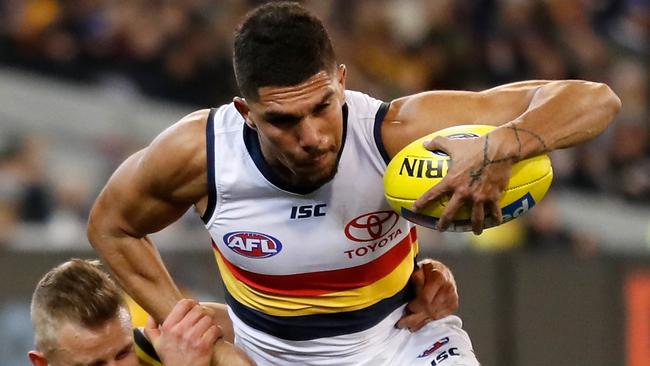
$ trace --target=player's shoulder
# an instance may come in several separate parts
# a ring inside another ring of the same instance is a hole
[[[167,166],[174,166],[174,162],[179,162],[181,166],[185,166],[189,159],[195,160],[205,156],[206,136],[206,127],[208,118],[210,113],[210,109],[203,109],[191,113],[183,117],[160,133],[150,144],[146,150],[147,157],[161,158]]]
[[[345,90],[346,103],[358,106],[365,106],[376,105],[384,102],[372,96],[365,93],[359,91],[349,90]]]
[[[146,337],[143,332],[141,328],[133,328],[134,344],[134,348],[139,361],[139,366],[162,366],[162,363],[154,348],[152,344]]]
[[[191,113],[183,117],[159,134],[141,153],[137,158],[137,170],[149,187],[153,187],[160,193],[166,195],[170,192],[177,192],[180,188],[183,192],[190,187],[203,187],[207,162],[206,141],[206,127],[210,109],[203,109]],[[188,196],[195,198],[194,192]],[[204,194],[197,190],[197,194]]]
[[[188,114],[183,117],[163,131],[152,143],[161,142],[170,144],[177,143],[181,143],[186,146],[185,141],[187,139],[191,139],[198,142],[201,139],[196,139],[196,137],[204,135],[206,126],[210,113],[210,109],[201,109]],[[189,146],[196,145],[194,144],[190,144]]]
[[[359,118],[374,118],[376,113],[381,106],[386,104],[385,102],[362,92],[350,90],[346,90],[345,93],[346,103],[351,114]]]
[[[177,144],[188,147],[198,147],[203,148],[205,145],[205,139],[206,133],[211,133],[222,130],[226,130],[240,128],[243,123],[243,119],[235,107],[233,102],[219,107],[198,110],[188,114],[162,132],[154,141],[159,140],[171,144]]]

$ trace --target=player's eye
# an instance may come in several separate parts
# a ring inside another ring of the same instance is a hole
[[[133,345],[129,345],[118,353],[115,358],[116,360],[120,360],[124,359],[134,352],[134,350]]]
[[[314,114],[318,115],[319,114],[325,111],[331,104],[332,103],[321,103],[323,104],[319,104],[314,110]]]
[[[288,115],[281,115],[277,116],[274,116],[267,119],[268,122],[274,125],[279,126],[293,124],[297,123],[300,121],[300,117],[296,116]]]

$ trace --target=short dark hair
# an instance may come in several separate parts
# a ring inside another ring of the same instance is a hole
[[[112,279],[103,271],[99,267],[99,262],[79,259],[72,259],[54,268],[44,275],[37,285],[32,297],[31,306],[31,315],[37,348],[43,352],[48,352],[56,341],[56,332],[64,322],[68,322],[91,329],[101,326],[118,316],[120,309],[127,308],[125,300],[120,289]]]
[[[298,3],[290,2],[271,2],[256,8],[247,15],[235,34],[233,63],[238,86],[243,97],[255,100],[259,97],[258,88],[266,86],[285,86],[296,85],[308,79],[320,71],[333,71],[335,67],[335,54],[328,34],[322,22]]]

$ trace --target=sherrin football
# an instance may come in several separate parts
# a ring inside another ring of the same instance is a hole
[[[449,138],[469,139],[476,138],[487,133],[495,128],[494,126],[476,125],[460,125],[438,131],[412,142],[395,155],[389,163],[385,172],[384,179],[385,196],[391,207],[403,217],[419,225],[434,228],[450,197],[444,196],[433,202],[417,213],[412,211],[413,203],[424,193],[443,179],[452,163],[448,155],[440,151],[429,151],[422,144],[438,136],[445,136]],[[553,176],[550,158],[546,155],[541,155],[520,161],[513,165],[511,178],[499,201],[504,223],[518,217],[531,209],[543,198],[550,186]],[[448,231],[471,231],[470,207],[464,206],[457,211]],[[492,227],[496,224],[488,216],[484,223],[484,228]]]

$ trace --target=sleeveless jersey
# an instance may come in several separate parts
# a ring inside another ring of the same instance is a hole
[[[209,190],[208,207],[202,218],[212,238],[214,252],[226,290],[226,299],[237,336],[239,323],[269,337],[265,342],[268,352],[286,352],[298,342],[305,350],[322,344],[336,344],[342,354],[359,347],[359,340],[349,335],[377,328],[382,321],[400,310],[414,296],[409,282],[417,252],[415,227],[392,211],[385,201],[383,191],[383,174],[388,158],[381,139],[380,126],[389,105],[359,92],[346,91],[346,102],[342,109],[343,119],[343,133],[337,172],[332,180],[311,192],[297,191],[283,182],[265,162],[261,152],[257,133],[248,127],[232,103],[210,111],[207,126],[208,173]],[[376,331],[388,334],[395,322],[384,324]]]

